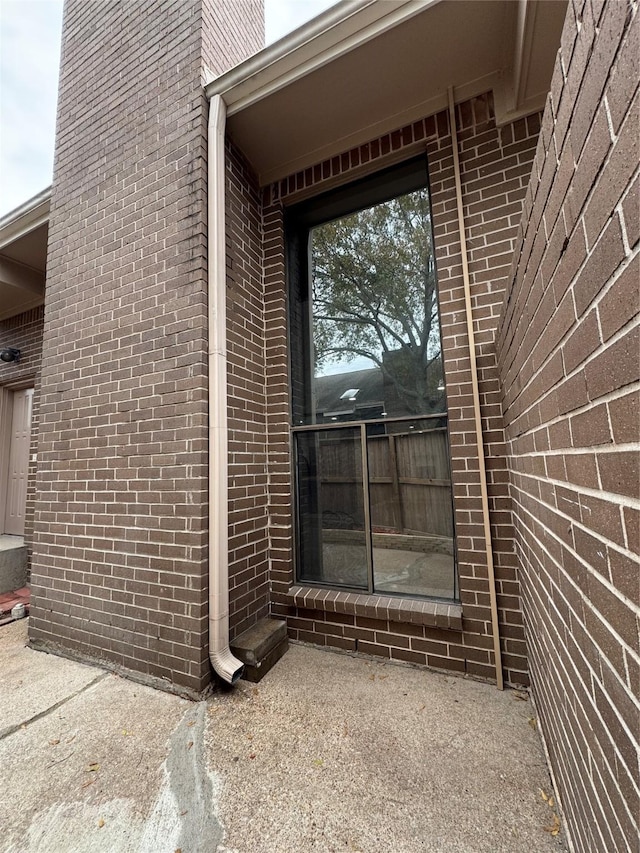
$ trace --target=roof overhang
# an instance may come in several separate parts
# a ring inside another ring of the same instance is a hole
[[[566,11],[566,0],[344,0],[312,21],[209,83],[206,88],[209,97],[219,93],[227,105],[227,133],[246,155],[265,185],[446,107],[448,87],[452,85],[458,102],[493,89],[499,125],[544,108]]]
[[[0,320],[16,315],[44,303],[46,260],[51,189],[49,188],[0,219]]]

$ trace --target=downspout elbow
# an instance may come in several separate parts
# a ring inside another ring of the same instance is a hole
[[[216,674],[225,682],[232,685],[243,675],[244,665],[233,656],[229,647],[228,538],[228,472],[226,318],[225,209],[225,137],[226,105],[220,95],[214,95],[210,102],[208,126],[208,234],[208,369],[209,416],[209,657]]]
[[[214,623],[210,620],[209,627],[210,635],[209,658],[216,674],[225,682],[230,685],[234,685],[242,676],[244,671],[244,665],[231,653],[228,642],[228,618],[227,621],[227,630],[223,632],[227,635],[220,638],[220,641],[212,644],[211,639],[212,633],[221,628],[221,622]]]

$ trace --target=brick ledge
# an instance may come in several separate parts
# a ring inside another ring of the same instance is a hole
[[[462,630],[462,608],[460,604],[388,596],[363,594],[296,585],[291,587],[286,594],[288,602],[297,607],[387,620],[398,623],[410,623],[454,630]]]

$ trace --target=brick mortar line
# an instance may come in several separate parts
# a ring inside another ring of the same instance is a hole
[[[541,451],[533,451],[521,452],[517,453],[518,459],[540,457],[582,455],[586,453],[593,452],[598,455],[638,450],[639,444],[636,442],[629,442],[613,443],[611,442],[607,444],[593,445],[582,447],[573,447],[553,449]],[[622,386],[627,392],[630,386]],[[634,383],[634,391],[637,384],[640,388],[640,383]],[[597,490],[599,494],[604,490]],[[601,398],[598,398],[598,402],[601,403]],[[537,429],[544,428],[539,426]]]
[[[577,778],[566,760],[566,754],[559,755],[556,751],[558,775],[565,777],[569,776],[574,783],[563,785],[564,791],[567,795],[567,802],[572,803],[572,810],[575,820],[581,810],[577,807],[587,804],[594,819],[593,823],[597,827],[602,844],[598,849],[606,850],[607,846],[602,835],[600,823],[593,808],[594,798],[590,796],[588,791],[584,784],[584,776],[589,777],[589,765],[580,749],[581,744],[576,741],[573,729],[570,724],[564,724],[568,717],[558,712],[557,694],[550,693],[546,686],[546,676],[544,672],[539,671],[537,678],[539,689],[546,699],[546,703],[540,703],[547,713],[543,718],[548,723],[552,733],[560,729],[561,737],[557,740],[564,745],[568,745],[570,752],[575,762],[584,768],[585,774],[578,773]],[[549,659],[548,648],[542,649],[541,658]],[[532,673],[539,669],[536,664],[535,657],[532,661]],[[567,669],[561,665],[564,678],[568,679]],[[567,647],[563,645],[564,650],[568,653]],[[594,800],[600,806],[600,800]],[[603,724],[602,716],[598,715]],[[557,639],[562,643],[558,634]],[[602,807],[599,812],[602,816]],[[580,770],[579,765],[576,770]]]
[[[536,371],[532,375],[513,402],[515,402],[537,377],[571,336],[572,332],[576,329],[594,308],[598,308],[609,292],[617,283],[640,253],[640,243],[627,254],[614,271],[607,282],[605,287],[600,289],[597,295],[585,308],[580,317],[575,316],[575,302],[574,306],[574,321]],[[583,366],[593,359],[603,350],[611,346],[622,337],[631,325],[639,321],[635,316],[630,321],[596,349],[580,364]],[[585,257],[566,288],[563,298],[569,293],[573,294],[574,286],[594,253],[596,248],[604,238],[606,225],[600,233],[599,238],[592,249]],[[623,213],[621,204],[619,204],[611,217],[607,220],[607,224],[619,213]],[[563,378],[568,379],[580,370],[580,365]],[[545,286],[545,294],[549,287],[553,287],[553,276]],[[538,400],[543,400],[553,389],[544,393]],[[506,372],[512,371],[513,360]],[[533,323],[538,312],[530,320],[530,325]],[[499,364],[502,360],[500,354],[497,360]],[[512,349],[510,344],[506,349]],[[531,410],[531,405],[525,412]]]
[[[507,438],[507,442],[513,442],[518,440],[525,436],[533,434],[541,430],[565,421],[578,414],[582,414],[593,409],[595,404],[609,403],[626,396],[635,391],[640,389],[640,381],[636,381],[623,386],[613,391],[608,392],[593,400],[568,412],[550,419],[544,423],[530,428],[525,431],[514,438]],[[582,365],[573,372],[563,377],[566,379],[575,376],[586,363],[582,361]],[[508,431],[509,427],[508,425],[505,431]]]
[[[571,240],[571,236],[576,234],[579,227],[582,227],[586,251],[585,258],[567,286],[565,293],[570,291],[590,259],[603,236],[609,222],[618,214],[620,219],[621,229],[624,233],[624,216],[623,205],[632,190],[634,182],[640,172],[639,167],[629,179],[625,188],[622,192],[610,216],[590,248],[584,222],[584,214],[589,202],[585,200],[571,233],[567,237]],[[508,281],[505,289],[506,293],[504,308],[506,308],[514,291],[514,286],[519,280],[518,298],[522,290],[522,284],[527,276],[529,263],[519,276],[517,266],[512,274],[508,276]],[[597,305],[622,273],[631,259],[628,253],[621,265],[610,278],[606,288],[600,290],[596,298],[589,304],[589,308]],[[558,259],[546,282],[545,289],[552,286],[554,276],[561,263],[565,253],[562,253]],[[543,213],[542,221],[548,245],[549,239]],[[598,182],[594,178],[594,184],[587,199],[591,197]],[[500,337],[503,325],[500,323],[495,336]],[[623,235],[623,244],[627,253],[632,251],[624,240]],[[532,324],[539,309],[539,305],[531,320]],[[631,258],[635,257],[640,247],[637,247]],[[577,164],[574,164],[574,177],[577,170]],[[511,348],[503,345],[501,349],[507,350]],[[524,245],[525,235],[523,235],[522,240]],[[558,218],[562,213],[562,206]],[[546,251],[541,260],[546,256]]]
[[[580,224],[584,224],[584,216],[591,202],[599,188],[600,181],[602,174],[610,162],[616,152],[616,144],[620,136],[620,132],[615,138],[610,132],[611,143],[607,154],[593,180],[593,184],[583,202],[579,212],[576,214],[576,218],[572,233],[577,230]],[[612,212],[613,215],[630,194],[634,183],[640,173],[640,166],[638,166],[629,177],[626,185],[622,191],[618,200]],[[603,228],[597,236],[590,248],[588,235],[584,232],[587,255],[591,252],[597,243],[605,228]],[[605,105],[608,120],[609,120],[607,104],[606,104],[606,94],[600,102]],[[574,177],[578,169],[578,165],[574,160]],[[620,130],[622,130],[622,126],[626,123],[626,119],[622,123]],[[633,117],[628,112],[629,120]],[[558,216],[563,211],[562,206]],[[574,182],[571,179],[569,186]],[[633,101],[634,93],[631,100],[631,104]],[[581,153],[581,156],[584,152],[584,147]]]
[[[535,497],[535,501],[550,510],[554,515],[567,521],[598,541],[602,542],[605,547],[614,550],[623,556],[633,561],[637,559],[637,555],[629,549],[605,538],[594,529],[584,526],[582,522],[578,521],[562,512],[559,507],[548,504],[540,497]],[[510,490],[510,495],[514,504],[526,510],[524,504],[520,502],[514,494]],[[516,486],[511,487],[519,494],[524,494],[530,497],[534,497],[531,493]],[[616,596],[627,604],[626,597],[616,590]],[[520,474],[520,476],[536,479],[533,475]],[[631,602],[632,609],[637,609],[638,606]],[[587,568],[592,570],[590,564],[584,563]],[[621,516],[621,522],[624,528],[624,521]],[[562,484],[563,489],[567,487],[567,484]],[[604,575],[597,573],[603,579]],[[561,539],[563,545],[567,546]],[[546,532],[551,533],[550,529]]]
[[[559,508],[546,503],[542,498],[535,498],[536,503],[540,504],[551,511],[555,516],[559,517],[577,527],[602,543],[605,547],[612,548],[632,560],[637,559],[637,555],[630,550],[622,548],[612,541],[606,539],[594,529],[587,527],[580,522],[564,513]],[[583,560],[580,555],[549,528],[545,527],[546,533],[551,536],[564,547],[571,551],[592,575],[605,582],[605,586],[627,607],[640,614],[640,606],[625,596],[607,579],[593,568],[590,564]],[[517,506],[530,516],[535,518],[531,512],[513,495],[512,499]],[[516,487],[517,491],[527,495],[531,497],[530,493]],[[631,650],[634,657],[640,658],[636,653]],[[565,573],[563,567],[556,563],[559,568]],[[582,593],[580,588],[576,586],[577,590]],[[538,537],[533,537],[539,542]]]
[[[538,730],[546,762],[546,766],[550,777],[552,786],[562,821],[566,840],[569,848],[569,853],[576,853],[571,835],[571,831],[567,820],[566,813],[563,803],[563,797],[560,793],[560,788],[557,783],[555,770],[552,762],[544,727],[540,725],[541,715],[534,695],[531,691],[529,697],[534,713],[534,718],[538,723]]]
[[[627,765],[610,733],[609,729],[588,688],[588,684],[584,681],[575,665],[573,656],[563,641],[560,633],[556,629],[554,645],[560,644],[565,652],[565,656],[556,656],[555,660],[559,662],[565,676],[561,684],[571,687],[574,700],[582,707],[582,703],[574,688],[575,683],[581,684],[585,689],[585,693],[598,718],[602,721],[603,727],[606,731],[615,756],[622,762],[634,786],[640,796],[640,790],[634,779],[632,770]],[[638,739],[628,728],[623,718],[619,715],[617,707],[603,685],[603,693],[610,702],[611,707],[623,729],[632,743],[638,744]],[[616,680],[629,696],[635,706],[640,708],[640,704],[624,682],[620,680],[619,674],[611,667],[607,658],[602,654],[599,661],[605,660]],[[582,652],[578,643],[576,643],[576,648],[592,677],[597,683],[601,683],[601,679]],[[551,606],[556,610],[556,617],[552,622],[546,621],[545,625],[567,625],[551,599]],[[542,600],[536,591],[537,585],[529,584],[528,589],[529,594],[534,594],[538,603],[543,604]],[[550,581],[566,603],[571,613],[577,615],[567,600],[554,583],[552,578],[547,574]],[[575,678],[571,680],[562,659],[569,661],[574,672]],[[610,767],[607,756],[597,740],[604,762]],[[548,613],[548,603],[544,608],[537,608],[539,613]],[[528,635],[537,633],[532,630],[528,630]],[[616,773],[611,771],[612,778],[616,779]],[[549,660],[549,653],[542,656]],[[595,646],[599,649],[597,642],[593,640]],[[578,617],[577,621],[582,625],[582,623]],[[629,809],[625,801],[625,808]],[[585,628],[587,634],[591,635]],[[630,812],[630,817],[634,820]]]
[[[587,777],[590,776],[589,768],[591,764],[585,760],[580,748],[583,745],[575,739],[571,725],[566,726],[562,724],[562,717],[558,713],[558,702],[556,701],[557,695],[544,690],[543,691],[546,701],[546,710],[555,715],[555,719],[551,720],[544,714],[543,719],[551,724],[559,725],[563,733],[563,738],[562,743],[570,745],[571,755],[574,759],[578,756],[582,765],[587,772]],[[611,766],[599,741],[597,740],[600,756],[608,770],[612,780],[616,780],[618,775]],[[562,756],[559,762],[560,768],[564,773],[569,772],[565,756]],[[625,801],[625,808],[633,825],[637,827],[638,823],[627,807]],[[582,795],[578,798],[577,802],[583,805],[583,797],[589,793],[582,787]],[[565,684],[569,676],[565,667],[561,664],[561,673],[558,674],[564,674]],[[613,743],[614,751],[615,760],[622,760],[619,751]],[[607,725],[601,714],[598,711],[597,715],[602,724],[603,728],[607,730]],[[637,786],[633,782],[633,775],[627,770],[626,764],[622,763],[633,785],[637,790]],[[571,794],[571,790],[576,790],[576,784],[572,786],[568,786],[564,789]],[[616,810],[607,796],[611,812],[615,814]],[[574,701],[579,701],[579,697],[574,692],[573,697]],[[544,673],[540,673],[539,679],[544,680]],[[587,796],[590,807],[592,803],[592,798]],[[534,664],[531,671],[535,671],[538,668]],[[568,649],[563,645],[564,649],[568,657]],[[598,849],[612,849],[605,846]],[[543,652],[546,650],[540,648],[538,650]],[[600,800],[595,801],[601,806]],[[603,791],[607,787],[603,784]],[[579,682],[584,686],[584,682]],[[579,707],[583,707],[581,702]],[[570,718],[575,721],[575,717]]]
[[[569,373],[564,374],[563,381],[573,378],[600,355],[608,350],[640,325],[640,316],[636,315],[630,321],[596,349]],[[586,312],[581,318],[576,320],[568,330],[542,364],[530,378],[517,395],[506,408],[506,413],[538,377],[557,353],[562,351],[562,347],[570,338],[573,332],[580,328],[583,320],[587,316]],[[517,415],[506,428],[507,431],[515,420],[524,416],[545,400],[557,389],[556,384],[542,394],[530,405]],[[603,401],[606,395],[591,400],[584,406],[549,421],[546,425],[578,412],[582,409],[591,409],[595,403]],[[638,252],[624,260],[624,268],[620,268],[620,274],[624,273],[636,256]],[[589,310],[593,310],[598,305],[594,302],[589,305]],[[617,282],[617,278],[610,280],[611,287]],[[606,291],[601,291],[605,296],[611,288],[607,287]]]
[[[585,486],[579,486],[568,481],[557,480],[548,476],[538,475],[511,469],[511,472],[523,477],[532,478],[540,482],[544,482],[567,489],[571,489],[579,494],[606,500],[611,504],[623,507],[640,508],[640,499],[625,496],[603,490]],[[539,454],[530,454],[537,456],[542,456],[546,455],[542,452]],[[633,450],[638,450],[637,444],[632,447]],[[520,454],[518,458],[524,458],[526,454]],[[555,456],[563,454],[561,453],[550,454]],[[617,452],[615,447],[612,452]]]
[[[620,637],[612,626],[602,617],[588,597],[583,594],[582,591],[568,575],[563,574],[569,581],[580,598],[606,627],[609,631],[616,639],[618,643],[632,659],[640,663],[640,655],[628,646],[628,644]],[[547,572],[547,576],[552,584],[566,603],[571,612],[575,614],[577,621],[585,628],[585,633],[591,637],[597,646],[597,643],[586,626],[575,611],[566,597]],[[610,666],[612,672],[628,694],[630,699],[640,708],[640,703],[631,690],[621,681],[619,673]],[[561,569],[563,568],[553,557],[545,547],[543,543],[534,534],[533,538],[540,548],[545,553],[556,568]],[[617,592],[607,581],[606,585],[610,592]],[[607,579],[600,575],[599,579],[603,581]],[[560,622],[564,622],[559,613]],[[521,544],[519,549],[524,550]],[[586,564],[587,569],[592,568]],[[622,598],[622,603],[627,604]],[[591,570],[592,575],[596,573]],[[570,550],[575,554],[571,548],[567,549]],[[635,609],[640,612],[637,606]]]
[[[604,107],[610,139],[609,149],[593,179],[593,182],[576,217],[572,232],[577,229],[592,198],[597,192],[601,176],[615,152],[615,146],[621,133],[614,134],[610,117],[607,96],[607,84],[609,80],[611,71],[615,64],[615,58],[611,64],[604,85],[602,94],[594,113],[594,121],[601,104]],[[556,155],[556,167],[549,191],[549,198],[556,182],[555,179],[561,166],[563,154],[566,158],[567,148],[567,143],[571,141],[569,131],[573,110],[568,120],[561,151]],[[557,211],[555,219],[548,225],[543,211],[541,218],[547,235],[553,231],[560,217],[564,215],[564,209],[562,204]],[[581,149],[577,154],[578,162],[576,162],[576,153],[572,149],[573,171],[569,187],[578,169],[578,164],[584,154],[590,134],[589,133]],[[554,108],[553,113],[553,129],[550,139],[550,149],[552,143],[555,150],[557,121]],[[637,168],[620,198],[626,197],[638,173]],[[568,94],[566,76],[563,81],[563,91]],[[555,272],[561,260],[559,259],[551,274]]]
[[[615,814],[616,810],[609,796],[610,787],[603,779],[597,762],[592,762],[592,771],[595,771],[599,779],[601,785],[601,789],[604,790],[609,806],[611,813]],[[625,796],[620,798],[633,825],[638,829],[638,821],[629,810]],[[610,771],[612,780],[616,781],[616,775]],[[633,850],[627,846],[628,853],[633,853]],[[639,789],[634,785],[637,793]]]
[[[561,632],[556,630],[556,625],[560,625],[568,627],[552,599],[551,600],[551,606],[555,609],[557,617],[554,621],[545,621],[547,627],[553,626],[555,634],[560,645],[562,645],[566,653],[566,659],[570,661],[578,677],[575,680],[588,689],[588,684],[583,680],[574,663],[574,657],[569,653],[569,649],[563,641]],[[533,595],[538,603],[541,607],[536,608],[538,613],[546,614],[548,611],[548,602],[546,603],[535,590],[541,585],[530,584],[527,589],[529,595]],[[600,680],[598,675],[589,663],[578,643],[576,641],[576,647],[582,659],[592,675],[596,675],[596,680],[599,684]],[[560,591],[560,597],[567,603],[568,609],[572,615],[576,616],[575,611],[564,595]],[[532,632],[533,638],[531,641],[534,645],[539,642],[539,634]],[[530,561],[525,559],[524,562],[528,565],[530,573],[534,573],[536,568],[532,566]],[[616,681],[622,685],[619,674],[613,671]],[[546,653],[543,657],[550,658],[549,649],[545,649]],[[564,684],[575,683],[567,679],[562,682]],[[591,637],[595,646],[600,650],[596,641]],[[602,720],[602,716],[596,707],[597,714]],[[634,700],[633,694],[630,694],[630,698]],[[562,657],[558,657],[558,661],[562,661]],[[563,669],[566,675],[566,669],[563,665]],[[554,587],[559,591],[558,586]],[[576,620],[582,625],[579,619]],[[631,740],[634,740],[633,735]]]

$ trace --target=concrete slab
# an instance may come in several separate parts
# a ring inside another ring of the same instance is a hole
[[[223,780],[218,807],[227,846],[237,851],[383,851],[461,853],[520,853],[524,850],[559,851],[563,841],[543,828],[553,826],[553,811],[543,801],[539,788],[549,795],[550,783],[538,735],[530,723],[531,704],[512,691],[501,693],[489,685],[447,676],[293,645],[277,667],[256,687],[240,682],[233,692],[210,701],[207,740],[211,769]]]
[[[511,692],[500,693],[490,686],[427,672],[295,646],[257,687],[245,682],[204,702],[195,703],[133,683],[110,673],[24,648],[26,619],[0,629],[0,667],[5,727],[0,736],[0,849],[5,853],[84,853],[88,850],[118,853],[278,853],[314,851],[437,851],[461,853],[563,850],[562,835],[553,838],[544,828],[553,824],[553,811],[544,802],[537,788],[552,793],[537,733],[529,724],[531,705]]]
[[[0,552],[22,547],[25,545],[24,536],[2,534],[0,536]]]
[[[0,737],[0,848],[7,853],[83,853],[88,850],[140,853],[174,853],[186,839],[184,850],[215,850],[223,834],[212,809],[213,787],[205,768],[203,745],[205,703],[197,704],[136,684],[111,673],[24,648],[24,620],[1,630],[0,637],[9,631],[12,637],[0,646],[0,672],[7,657],[22,660],[22,667],[13,667],[14,678],[20,677],[22,692],[31,696],[25,703],[25,723],[15,731]],[[54,705],[43,679],[30,679],[45,664],[59,698],[64,681],[68,680],[67,694]],[[35,707],[46,710],[32,722],[26,722]],[[203,847],[193,841],[194,833],[201,834]],[[2,697],[15,693],[11,687]]]
[[[258,621],[258,623],[238,637],[231,644],[231,651],[237,655],[242,662],[251,665],[256,665],[287,637],[286,621],[266,618]]]
[[[86,688],[98,677],[102,677],[103,673],[95,668],[37,652],[25,647],[28,620],[24,619],[0,628],[0,726],[0,735],[21,725],[74,694]]]

